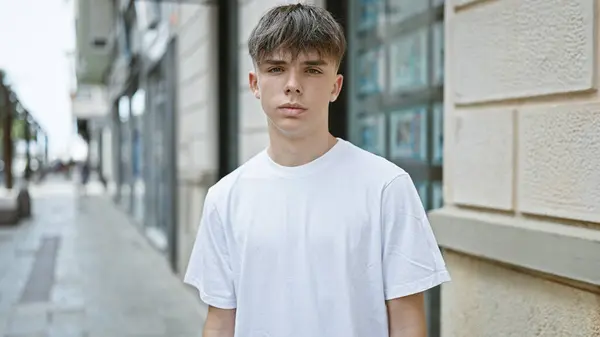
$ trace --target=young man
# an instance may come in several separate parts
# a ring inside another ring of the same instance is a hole
[[[250,87],[267,116],[270,142],[267,148],[210,188],[206,197],[200,227],[184,281],[198,288],[202,300],[210,306],[204,329],[205,337],[426,337],[423,292],[450,279],[414,184],[407,173],[392,163],[331,135],[328,130],[328,105],[337,99],[344,79],[337,72],[346,47],[343,30],[326,10],[308,5],[297,4],[275,7],[266,13],[253,31],[248,43],[255,70],[249,74]]]

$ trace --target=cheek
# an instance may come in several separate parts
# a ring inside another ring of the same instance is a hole
[[[309,90],[309,94],[312,100],[316,102],[326,102],[330,101],[332,89],[333,88],[327,85],[318,85],[320,86],[315,86],[310,89]]]
[[[270,107],[277,106],[287,99],[287,98],[280,84],[271,82],[267,85],[265,85],[260,89],[260,93],[263,106]]]
[[[274,83],[270,80],[267,81],[265,80],[258,82],[258,92],[262,95],[268,95],[272,92],[272,88],[274,85]]]

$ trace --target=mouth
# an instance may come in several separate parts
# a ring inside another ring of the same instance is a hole
[[[286,104],[281,105],[277,108],[284,109],[291,109],[306,110],[306,108],[302,105],[295,103],[288,103]]]
[[[308,109],[299,104],[283,104],[278,107],[278,109],[288,116],[295,116],[299,115]]]

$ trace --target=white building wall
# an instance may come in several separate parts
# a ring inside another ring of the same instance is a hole
[[[217,152],[218,148],[217,105],[218,96],[217,87],[217,7],[213,5],[188,4],[180,4],[178,18],[178,49],[177,54],[178,72],[177,77],[178,85],[177,89],[178,171],[178,193],[179,269],[182,273],[187,265],[201,215],[204,197],[209,186],[214,183],[218,162]]]
[[[85,119],[90,118],[105,116],[110,112],[106,87],[102,85],[86,85],[80,84],[77,89],[76,93],[72,100],[72,111],[73,117]]]

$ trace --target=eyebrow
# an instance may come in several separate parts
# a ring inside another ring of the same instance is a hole
[[[318,60],[308,60],[303,62],[304,65],[315,66],[320,66],[327,65],[327,61],[320,59],[316,59]],[[277,65],[283,65],[287,64],[287,62],[283,60],[273,59],[268,59],[263,61],[264,64]]]

